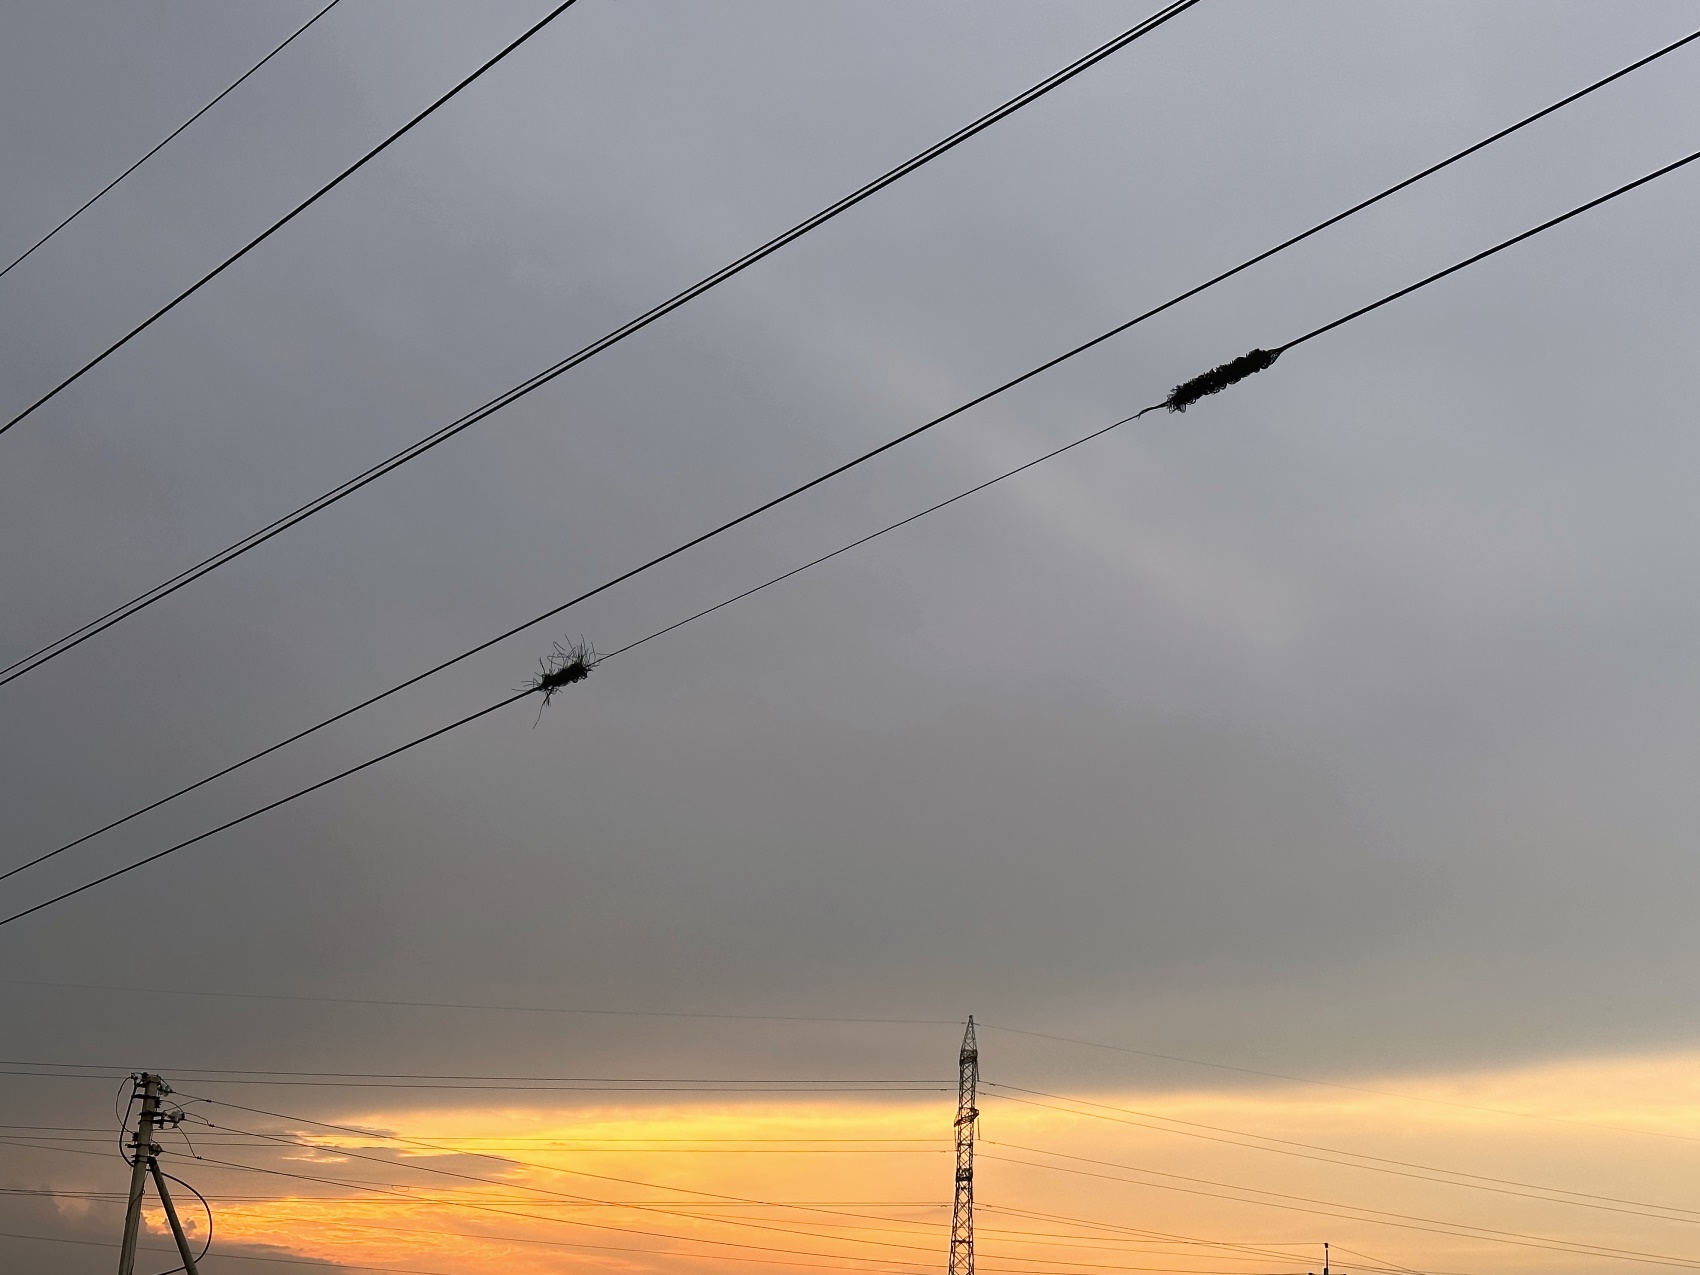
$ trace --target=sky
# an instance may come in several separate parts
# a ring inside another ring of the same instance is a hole
[[[73,1274],[111,1267],[114,1206],[62,1193],[122,1190],[111,1096],[132,1068],[268,1111],[273,1136],[307,1118],[446,1140],[640,1138],[627,1178],[754,1198],[847,1201],[916,1241],[889,1270],[942,1267],[957,1040],[972,1012],[996,1082],[1421,1165],[1668,1206],[1700,1158],[1694,828],[1700,609],[1690,370],[1700,324],[1696,165],[1291,351],[1274,367],[1181,414],[1160,413],[611,660],[542,709],[527,701],[0,931],[0,1068],[0,1123],[97,1142],[0,1146],[0,1187],[59,1194],[0,1198],[0,1264]],[[30,859],[513,626],[1017,375],[1694,29],[1692,5],[1203,3],[730,282],[305,524],[0,690],[4,866]],[[7,664],[288,511],[647,309],[1133,25],[1154,5],[582,0],[432,118],[0,441],[0,655]],[[221,782],[0,884],[8,915],[508,696],[563,639],[611,651],[1148,405],[1215,363],[1292,338],[1693,150],[1697,43],[807,495]],[[0,283],[0,395],[10,417],[275,220],[548,11],[541,3],[347,0]],[[0,264],[16,255],[309,17],[317,4],[0,3]],[[1432,1185],[1012,1103],[986,1103],[986,1138],[1395,1212],[1700,1262],[1686,1223]],[[1073,1220],[1004,1219],[1017,1230],[1097,1225],[1278,1248],[1270,1273],[1313,1270],[1329,1228],[1363,1270],[1606,1272],[1651,1260],[1536,1249],[998,1163],[1034,1154],[985,1146],[986,1202]],[[716,1262],[675,1237],[644,1256],[452,1238],[468,1210],[394,1199],[360,1232],[347,1201],[233,1198],[325,1188],[195,1163],[173,1143],[178,1175],[222,1193],[213,1271],[298,1269],[242,1255],[417,1271],[702,1271]],[[795,1081],[791,1091],[709,1096],[237,1084],[236,1071]],[[1142,1269],[1123,1233],[1068,1267],[994,1247],[987,1271]],[[707,1137],[799,1139],[782,1158],[681,1148]],[[849,1136],[917,1139],[895,1160],[804,1145]],[[247,1139],[249,1167],[341,1156]],[[869,1249],[838,1233],[803,1246],[864,1263]],[[562,1224],[510,1218],[516,1236],[559,1239]]]

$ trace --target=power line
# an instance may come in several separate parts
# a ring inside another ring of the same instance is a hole
[[[0,271],[1,278],[36,251],[219,102],[280,53],[298,37],[328,13],[341,0],[331,0],[327,4],[249,69],[110,181],[90,198],[56,225]]]
[[[847,1017],[765,1014],[740,1014],[684,1011],[611,1009],[348,997],[335,997],[269,993],[174,989],[10,979],[0,979],[0,985],[70,990],[104,991],[131,994],[296,1002],[358,1006],[445,1009],[492,1012],[743,1021],[836,1024],[957,1026],[956,1020],[940,1019]]]
[[[1157,1231],[1094,1219],[1080,1218],[998,1204],[982,1204],[983,1211],[1008,1215],[1013,1217],[1079,1226],[1106,1231],[1131,1241],[1176,1243],[1238,1250],[1255,1257],[1291,1260],[1294,1254],[1278,1250],[1274,1244],[1287,1243],[1289,1248],[1299,1245],[1283,1241],[1260,1245],[1245,1241],[1231,1242]]]
[[[1015,1092],[993,1094],[1003,1100],[1127,1125],[1328,1164],[1529,1199],[1679,1223],[1700,1224],[1700,1211],[1529,1183],[1349,1151],[1145,1112],[987,1081],[990,1088]],[[1080,1105],[1064,1106],[1014,1096],[1024,1093]],[[1267,1147],[1235,1138],[1278,1144]]]
[[[732,1240],[689,1236],[574,1218],[563,1218],[488,1206],[473,1200],[458,1200],[445,1198],[421,1199],[408,1190],[256,1166],[198,1156],[199,1162],[238,1170],[353,1188],[376,1194],[392,1195],[418,1202],[529,1219],[554,1224],[673,1240],[688,1243],[803,1256],[836,1258],[840,1255],[808,1250],[790,1250]],[[456,1173],[419,1164],[398,1165],[389,1161],[381,1161],[390,1167],[405,1167],[418,1171],[511,1187],[517,1184]],[[897,1267],[913,1260],[862,1255],[845,1255],[845,1259]],[[701,1218],[723,1224],[775,1229],[726,1219]],[[644,1210],[682,1218],[694,1216],[647,1206]],[[785,1233],[837,1241],[841,1238],[791,1231]],[[546,1195],[560,1196],[564,1194],[537,1187],[525,1188]],[[346,1151],[339,1148],[339,1154],[368,1159]],[[915,1247],[920,1251],[930,1251],[919,1246],[897,1245],[904,1248]]]
[[[333,1179],[295,1172],[284,1171],[206,1157],[196,1157],[201,1163],[248,1172],[355,1189],[364,1193],[396,1197],[413,1204],[465,1208],[508,1216],[512,1216],[564,1225],[586,1226],[597,1229],[636,1234],[654,1235],[659,1233],[608,1224],[588,1223],[573,1219],[566,1219],[491,1207],[493,1197],[483,1196],[471,1201],[420,1196],[411,1190],[397,1183],[376,1183],[343,1179]],[[617,1208],[633,1208],[646,1202],[638,1201],[607,1201],[569,1197],[559,1199],[538,1200],[534,1198],[517,1202],[529,1204],[533,1207],[564,1203],[574,1206],[589,1204]],[[733,1203],[743,1203],[768,1207],[796,1207],[819,1213],[831,1213],[831,1210],[808,1207],[797,1203],[741,1200],[736,1197],[719,1197],[723,1200]],[[799,1235],[812,1238],[821,1238],[841,1242],[851,1238],[832,1235],[825,1235],[746,1223],[741,1225],[757,1225],[758,1229],[776,1230],[784,1234]],[[1248,1246],[1176,1236],[1164,1236],[1163,1238],[1217,1247],[1247,1250]],[[704,1218],[699,1214],[684,1214],[661,1206],[653,1210],[672,1216],[726,1223],[728,1219]],[[1090,1222],[1080,1219],[1057,1219],[1116,1230],[1128,1229],[1111,1224]],[[869,1219],[909,1225],[930,1226],[911,1219],[876,1218]],[[363,1197],[323,1197],[340,1202],[361,1202]],[[759,1245],[736,1245],[745,1248],[752,1248],[762,1251],[794,1252],[794,1250],[775,1250]],[[1093,1264],[1063,1261],[1050,1263],[1059,1266],[1090,1266]],[[1291,1255],[1273,1252],[1260,1255],[1289,1261]],[[717,1258],[713,1260],[726,1260],[764,1262],[769,1259],[747,1258]],[[870,1260],[887,1264],[900,1264],[899,1260],[875,1257]],[[694,1240],[690,1242],[714,1244],[730,1244],[730,1241]],[[706,1201],[693,1204],[693,1208],[709,1207],[718,1201]],[[614,1246],[579,1244],[581,1248],[606,1249]],[[221,1200],[246,1198],[216,1194],[210,1198]],[[307,1146],[318,1145],[279,1140],[283,1145]],[[988,1268],[1004,1275],[1013,1275],[1009,1268]],[[999,1209],[995,1211],[1017,1214],[1028,1212],[1023,1210]],[[336,1146],[330,1148],[341,1154],[348,1154],[347,1148]],[[814,1256],[838,1258],[838,1254],[809,1253]],[[1043,1275],[1067,1275],[1066,1271],[1044,1272]],[[852,1214],[837,1214],[854,1218],[863,1218],[868,1215]],[[708,1255],[682,1254],[686,1256],[706,1259]],[[278,1197],[252,1197],[269,1202]],[[1148,1270],[1160,1268],[1138,1268],[1123,1266],[1119,1269],[1143,1269]],[[1009,1260],[1048,1260],[1017,1257]],[[850,1255],[845,1255],[843,1261],[858,1260]],[[105,1193],[104,1197],[116,1198],[116,1193]],[[526,1188],[531,1191],[547,1191],[543,1188]],[[1051,1218],[1055,1215],[1037,1214],[1035,1216]],[[397,1168],[391,1161],[378,1161]],[[70,1154],[97,1154],[90,1152],[74,1152]],[[74,1192],[63,1192],[57,1194],[80,1195]],[[1209,1275],[1205,1272],[1194,1272],[1194,1275]],[[65,1150],[61,1148],[40,1148],[52,1150]],[[421,1169],[427,1172],[437,1172],[427,1168]],[[910,1202],[890,1202],[902,1205]],[[532,1167],[551,1168],[555,1166],[539,1166]],[[561,1193],[547,1193],[558,1197]],[[1036,1271],[1029,1275],[1042,1275]],[[93,1196],[98,1193],[81,1193]],[[1218,1275],[1230,1275],[1224,1271]],[[1019,1233],[1004,1233],[1013,1236]],[[912,1247],[904,1244],[897,1247]],[[627,1249],[623,1251],[645,1251]],[[1163,1233],[1149,1233],[1157,1236]],[[324,1123],[307,1121],[305,1123]],[[1183,1275],[1177,1271],[1174,1275]],[[1239,1275],[1250,1275],[1243,1272]],[[335,1128],[340,1126],[326,1126]]]
[[[252,1085],[274,1087],[311,1087],[377,1089],[394,1091],[427,1090],[515,1092],[576,1092],[630,1095],[704,1093],[727,1095],[810,1094],[932,1094],[950,1092],[944,1085],[911,1086],[826,1084],[792,1085],[636,1085],[510,1084],[439,1082],[357,1082],[273,1081],[248,1078],[236,1079],[201,1076],[190,1078],[190,1083],[205,1085]],[[0,1069],[0,1074],[59,1079],[88,1079],[113,1080],[120,1073],[48,1073]]]
[[[1146,1181],[998,1155],[989,1157],[1000,1162],[1147,1187],[1294,1211],[1505,1244],[1686,1269],[1700,1269],[1700,1261],[1667,1255],[1588,1244],[1440,1219],[1434,1219],[1226,1183],[985,1139],[990,1145],[1244,1193],[1236,1196]],[[1326,1212],[1311,1205],[1352,1212]]]
[[[215,1068],[175,1068],[170,1070],[173,1077],[185,1078],[191,1083],[228,1078],[279,1077],[288,1078],[416,1081],[421,1080],[622,1084],[642,1085],[655,1084],[800,1085],[818,1084],[899,1085],[932,1084],[932,1078],[918,1079],[911,1078],[729,1077],[704,1078],[678,1077],[488,1075],[440,1073],[365,1073],[293,1070]],[[116,1064],[86,1064],[65,1062],[0,1059],[0,1066],[13,1067],[55,1068],[106,1072],[135,1070]]]
[[[30,868],[278,750],[449,667],[647,569],[652,565],[692,547],[687,545],[580,596],[537,619],[510,630],[273,745],[123,817],[0,874],[0,882]],[[1105,434],[1135,418],[1127,417],[1018,467],[780,575],[600,657],[603,662],[687,624],[906,525]],[[719,531],[698,538],[693,545],[709,538]],[[519,696],[530,695],[536,688],[527,688]]]
[[[1194,5],[1199,0],[1175,0],[1165,8],[887,172],[663,302],[367,470],[193,566],[20,660],[0,670],[0,685],[52,659],[284,531],[539,388],[732,277],[1054,89]]]
[[[476,711],[451,723],[412,740],[375,757],[355,765],[249,812],[162,850],[107,873],[101,876],[6,917],[0,919],[0,926],[6,925],[114,879],[224,831],[295,800],[393,757],[490,714],[538,691],[539,687],[533,686],[519,691],[485,708]],[[1620,196],[1636,189],[1672,172],[1676,171],[1700,159],[1700,151],[1695,151],[1642,177],[1622,185],[1607,193],[1574,208],[1568,211],[1473,255],[1454,265],[1433,273],[1421,280],[1351,312],[1345,316],[1315,329],[1280,346],[1270,348],[1277,353],[1290,349],[1309,341],[1354,319],[1370,313],[1395,300],[1411,294],[1420,289],[1449,276],[1466,267],[1486,259],[1514,245],[1522,242],[1537,234],[1553,228],[1585,212],[1602,205]],[[632,570],[588,592],[574,601],[580,601],[604,590],[650,567],[673,557],[696,545],[773,507],[809,489],[826,481],[832,477],[879,454],[924,431],[946,418],[941,417],[877,448],[799,487],[784,495],[709,532],[652,560],[643,566]],[[1057,455],[1094,438],[1099,437],[1127,422],[1166,405],[1159,403],[1143,409],[1134,415],[1098,430],[1093,433],[1055,450],[1037,459],[981,485],[973,490],[982,490],[993,483],[1029,468],[1052,456]],[[532,621],[495,638],[448,662],[438,668],[447,667],[447,663],[454,663],[472,653],[485,648],[515,633],[537,621]],[[864,538],[856,543],[864,543],[875,536],[911,521],[920,516],[954,502],[946,501],[898,523]],[[670,625],[667,629],[661,630],[611,653],[604,658],[610,658],[642,643],[678,625]],[[40,856],[5,875],[9,875],[47,859],[69,847],[65,846]],[[437,670],[432,670],[417,676],[366,702],[368,704],[405,686],[422,679]],[[357,710],[365,705],[358,705],[320,724],[324,725]],[[729,599],[727,603],[722,603],[698,613],[699,618],[737,599]],[[574,603],[566,603],[538,619],[548,618]],[[770,584],[794,574],[799,570],[806,569],[811,563],[768,582]],[[765,584],[746,592],[737,596],[744,597],[765,587]],[[840,550],[814,561],[821,562],[845,550]],[[1034,375],[1047,364],[1027,374],[1028,377]],[[272,751],[283,745],[275,745],[266,752]],[[1071,355],[1065,355],[1053,362],[1058,362]],[[227,773],[236,766],[232,766],[220,773]],[[302,735],[319,728],[313,727]],[[991,394],[982,396],[981,402]],[[1104,340],[1105,336],[1094,340]],[[1078,347],[1075,352],[1086,347]],[[960,408],[955,411],[966,410]],[[298,734],[295,738],[301,738]]]
[[[1661,1130],[1639,1129],[1530,1112],[1409,1094],[1335,1081],[1329,1081],[1105,1043],[985,1022],[984,1027],[992,1030],[1109,1051],[1309,1085],[1427,1104],[1576,1126],[1626,1134],[1699,1142],[1700,1138]]]
[[[1036,1262],[1046,1266],[1074,1268],[1112,1269],[1101,1264],[1085,1262],[1073,1259],[1052,1259],[1027,1256],[1012,1259],[1019,1261]],[[738,1225],[752,1226],[757,1229],[772,1230],[783,1234],[796,1235],[812,1238],[840,1241],[848,1238],[836,1235],[825,1235],[814,1232],[800,1231],[789,1228],[770,1226],[754,1223],[738,1223]],[[869,1239],[860,1239],[859,1243],[931,1252],[931,1248],[889,1241]],[[1122,1264],[1116,1268],[1146,1271],[1160,1271],[1167,1272],[1171,1275],[1188,1275],[1188,1272],[1180,1271],[1173,1268],[1141,1267]],[[700,1215],[660,1209],[659,1212],[673,1216],[726,1223],[724,1219],[704,1218]],[[339,1144],[329,1148],[343,1155],[355,1154]],[[318,1145],[289,1141],[285,1145],[308,1146]],[[556,1166],[533,1165],[529,1167],[554,1169]],[[1067,1275],[1067,1271],[1051,1272],[1047,1275]],[[1208,1275],[1208,1273],[1193,1271],[1190,1275]],[[451,1173],[447,1176],[464,1177],[469,1175]],[[876,1261],[892,1261],[896,1259],[888,1259],[872,1258]],[[476,1181],[492,1181],[488,1179],[472,1177]],[[440,1171],[425,1168],[421,1171],[434,1172]],[[571,1170],[555,1169],[555,1171],[572,1172]],[[394,1162],[379,1160],[378,1162],[388,1164]],[[360,1158],[375,1159],[375,1157],[355,1157]],[[400,1139],[400,1141],[408,1142],[413,1140]],[[848,1229],[868,1229],[866,1228],[844,1228]],[[558,1222],[562,1219],[549,1219]],[[503,1157],[491,1157],[499,1160]],[[536,1190],[542,1190],[542,1188],[530,1188]],[[1007,1271],[1008,1268],[997,1268]],[[749,1247],[763,1247],[761,1246],[745,1246]]]
[[[0,1238],[92,1247],[114,1250],[120,1246],[109,1242],[34,1235],[0,1231]],[[221,1253],[220,1260],[252,1261],[273,1264],[308,1266],[323,1270],[323,1259],[315,1258],[295,1259],[246,1254]],[[338,1266],[346,1270],[378,1272],[388,1275],[449,1275],[445,1272],[422,1271],[416,1268],[392,1268],[348,1262],[338,1262]],[[140,1250],[174,1254],[176,1250],[155,1246],[138,1246]]]
[[[215,1193],[208,1196],[211,1201],[228,1203],[245,1202],[274,1203],[299,1199],[309,1202],[343,1203],[382,1203],[362,1196],[281,1196],[274,1194],[245,1194]],[[0,1187],[0,1195],[43,1197],[61,1196],[66,1198],[96,1201],[113,1201],[126,1199],[126,1193],[117,1191],[97,1191],[56,1188],[22,1188]],[[905,1207],[942,1209],[949,1206],[936,1201],[777,1201],[771,1205],[761,1204],[756,1207],[779,1207],[790,1204],[831,1205],[871,1207]],[[530,1197],[502,1197],[480,1194],[480,1201],[533,1202]],[[702,1201],[693,1207],[739,1207],[734,1204],[717,1204]],[[629,1203],[666,1203],[653,1201],[617,1202],[610,1203],[609,1207],[622,1207]],[[56,1147],[43,1147],[35,1149],[60,1150]],[[931,1225],[914,1220],[913,1225]],[[76,1154],[93,1154],[84,1152],[72,1152]]]
[[[379,756],[358,764],[307,787],[298,790],[282,798],[234,819],[118,869],[31,907],[0,919],[0,927],[102,884],[231,828],[328,785],[401,753],[507,706],[537,692],[538,687],[528,687],[497,703],[468,715],[453,723],[413,740]],[[747,597],[813,566],[829,560],[857,546],[937,510],[943,508],[996,483],[1031,468],[1035,465],[1107,433],[1134,418],[1128,417],[1054,450],[1038,458],[964,492],[899,521],[799,567],[784,573],[722,602],[698,612],[694,615],[658,630],[600,658],[604,661],[615,657],[664,633],[669,632],[691,621],[705,616],[743,598]],[[70,848],[75,842],[42,855],[5,873],[0,875],[1,880],[42,862]],[[337,716],[345,716],[365,705],[358,705]],[[430,674],[426,673],[410,680],[417,681]],[[274,751],[283,744],[278,744],[265,751]],[[323,726],[337,719],[333,718],[319,724]],[[399,686],[383,693],[387,695],[400,688]],[[233,766],[220,773],[227,773],[237,766]],[[317,725],[303,734],[319,729]],[[242,761],[237,767],[247,763]],[[366,703],[375,702],[369,699]],[[286,740],[284,744],[292,741]]]
[[[368,470],[172,578],[0,670],[0,685],[19,677],[260,544],[544,384],[734,274],[966,137],[1068,76],[1180,11],[1173,5],[1023,95],[775,239],[588,346]],[[1698,30],[1506,127],[1222,273],[1098,339],[1102,341],[1277,254],[1700,37]],[[1062,357],[1070,358],[1098,342],[1094,340]],[[997,395],[1028,378],[1024,377],[991,392]],[[1028,374],[1035,375],[1064,360],[1058,359]],[[984,401],[984,397],[961,407],[952,416]]]
[[[180,294],[14,416],[0,427],[0,435],[10,430],[202,288],[418,125],[527,41],[578,0],[564,0],[540,20],[360,158]]]
[[[0,881],[169,803],[447,669],[744,523],[995,397],[1271,257],[1646,64],[1700,37],[1698,30],[1413,175],[1212,278],[880,446],[843,465],[618,576],[302,730],[1,874]],[[45,660],[71,648],[56,643],[0,672],[0,686],[39,665],[30,662],[51,649]],[[95,624],[117,623],[114,611]],[[98,629],[71,635],[79,643]],[[173,589],[188,579],[177,577]]]
[[[830,1211],[755,1199],[722,1193],[572,1169],[485,1152],[474,1151],[427,1140],[380,1132],[207,1098],[199,1098],[203,1103],[331,1130],[337,1133],[378,1140],[433,1151],[472,1156],[511,1166],[556,1173],[648,1189],[673,1191],[721,1203],[754,1204],[797,1209],[808,1212],[825,1213]],[[541,1188],[525,1187],[541,1194],[583,1202],[585,1198]],[[451,1176],[471,1177],[416,1165],[422,1171],[447,1173]],[[357,1154],[338,1143],[338,1154]],[[251,1136],[273,1136],[239,1130]],[[510,1182],[493,1181],[497,1185],[516,1185]],[[291,1139],[292,1145],[312,1145]],[[490,1180],[470,1177],[478,1182]],[[379,1163],[394,1163],[377,1158]]]
[[[691,1156],[698,1155],[741,1156],[900,1156],[949,1154],[948,1148],[736,1147],[689,1147],[655,1146],[648,1147],[559,1145],[541,1147],[535,1142],[517,1144],[495,1141],[481,1144],[475,1149],[492,1151],[554,1149],[575,1155],[617,1155],[623,1157],[637,1155]],[[54,1145],[108,1143],[111,1137],[107,1135],[34,1135],[35,1141]],[[196,1138],[199,1145],[254,1148],[272,1146],[271,1142],[216,1138],[212,1139]],[[34,1145],[21,1140],[23,1135],[0,1135],[0,1145]]]
[[[577,1242],[505,1235],[492,1235],[470,1232],[387,1226],[369,1223],[352,1222],[337,1217],[329,1222],[331,1226],[360,1230],[406,1234],[451,1235],[456,1238],[574,1249],[592,1248],[604,1250],[611,1246],[586,1245]],[[648,1253],[678,1257],[677,1253],[671,1250],[636,1249],[620,1248],[614,1251]],[[700,1257],[696,1260],[740,1260],[761,1261],[765,1264],[774,1259],[729,1259],[717,1256],[713,1258]],[[244,1217],[272,1217],[259,1211],[245,1211]],[[839,1266],[831,1266],[824,1269],[847,1269]],[[795,1263],[799,1265],[812,1265],[805,1263]],[[844,1260],[855,1260],[847,1256]]]

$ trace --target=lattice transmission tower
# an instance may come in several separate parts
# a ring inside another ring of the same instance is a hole
[[[979,1068],[974,1019],[969,1016],[959,1055],[959,1102],[955,1125],[955,1187],[948,1271],[949,1275],[974,1275],[974,1232],[973,1221],[974,1141],[978,1111],[976,1103]]]

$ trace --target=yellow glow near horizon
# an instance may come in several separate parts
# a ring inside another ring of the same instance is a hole
[[[984,1275],[1107,1275],[1108,1271],[1291,1275],[1320,1269],[1322,1241],[1334,1242],[1335,1269],[1358,1273],[1388,1268],[1481,1275],[1622,1269],[1666,1262],[1700,1266],[1700,1211],[1685,1215],[1685,1184],[1700,1171],[1700,1053],[1669,1053],[1373,1083],[1408,1097],[1304,1085],[1194,1092],[1082,1091],[1034,1083],[1120,1112],[988,1087],[979,1152],[979,1266]],[[233,1194],[276,1190],[283,1199],[218,1203],[220,1237],[344,1265],[481,1275],[528,1275],[591,1269],[625,1273],[798,1271],[939,1272],[949,1228],[951,1104],[945,1096],[927,1103],[816,1098],[581,1109],[418,1107],[400,1112],[351,1109],[332,1119],[455,1148],[526,1160],[527,1167],[348,1135],[316,1137],[319,1148],[271,1155],[254,1148],[228,1156],[318,1178],[404,1184],[401,1194],[340,1191],[272,1178],[226,1175],[220,1189]],[[1471,1186],[1437,1180],[1430,1167],[1478,1175]],[[1347,1166],[1320,1147],[1380,1158]],[[1575,1192],[1559,1203],[1522,1184]]]

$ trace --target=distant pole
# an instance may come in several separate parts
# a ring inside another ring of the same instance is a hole
[[[117,1275],[134,1275],[145,1183],[151,1174],[171,1228],[185,1275],[198,1275],[197,1264],[158,1165],[159,1146],[152,1137],[160,1124],[175,1125],[182,1114],[160,1116],[161,1098],[172,1091],[159,1076],[146,1072],[132,1078],[143,1101],[136,1131],[130,1142],[132,1173]]]
[[[976,1106],[979,1071],[974,1019],[969,1016],[959,1055],[959,1102],[955,1125],[955,1184],[948,1275],[974,1275],[973,1193],[975,1124],[979,1113]]]

